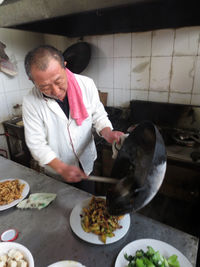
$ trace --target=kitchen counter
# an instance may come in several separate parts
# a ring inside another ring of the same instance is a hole
[[[78,238],[72,231],[70,227],[69,219],[71,211],[76,204],[90,196],[91,195],[74,187],[51,178],[45,175],[6,159],[0,156],[0,179],[11,178],[17,178],[22,179],[28,182],[30,186],[30,193],[43,192],[56,193],[57,197],[49,206],[41,210],[21,210],[14,207],[0,212],[0,233],[10,228],[16,228],[20,232],[16,242],[23,244],[32,252],[36,267],[44,267],[57,261],[70,259],[80,262],[88,267],[101,267],[99,266],[113,267],[117,256],[121,249],[128,243],[137,239],[146,238],[151,238],[161,240],[170,244],[182,252],[195,267],[198,247],[198,238],[178,230],[136,213],[131,215],[131,226],[127,234],[120,240],[115,243],[107,245],[94,245],[86,242]]]

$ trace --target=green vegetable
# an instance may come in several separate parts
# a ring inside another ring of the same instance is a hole
[[[173,255],[168,258],[168,262],[170,267],[180,267],[180,264],[179,264],[177,255]]]
[[[128,267],[180,267],[180,266],[177,255],[173,255],[171,256],[167,259],[158,252],[160,251],[155,251],[152,247],[148,246],[147,249],[149,249],[145,252],[142,250],[137,250],[134,256],[132,255],[130,255],[124,254],[124,258],[129,262],[127,266]]]
[[[146,267],[146,265],[144,263],[142,258],[137,258],[136,261],[136,267]]]

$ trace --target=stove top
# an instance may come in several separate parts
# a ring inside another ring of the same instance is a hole
[[[196,106],[179,104],[163,103],[147,101],[133,100],[130,104],[130,115],[133,125],[145,120],[149,120],[153,122],[158,128],[164,140],[166,147],[168,158],[169,158],[184,162],[187,162],[200,165],[200,106]]]

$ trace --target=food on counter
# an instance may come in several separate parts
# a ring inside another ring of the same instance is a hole
[[[20,251],[15,249],[12,249],[7,252],[9,253],[0,254],[0,267],[28,267],[28,263],[24,257],[24,256]]]
[[[119,225],[119,221],[124,216],[111,216],[108,212],[106,206],[106,200],[102,198],[92,197],[89,203],[89,206],[83,208],[83,214],[81,214],[81,224],[84,231],[88,233],[93,233],[99,236],[101,241],[106,244],[106,238],[115,236],[114,231],[123,227]]]
[[[168,258],[168,259],[160,254],[159,251],[155,251],[152,247],[148,246],[147,247],[148,250],[145,252],[142,250],[137,250],[134,256],[125,254],[124,256],[127,261],[129,262],[127,266],[128,267],[180,267],[180,266],[177,255],[173,255]]]
[[[10,203],[14,201],[15,200],[19,199],[22,197],[22,193],[25,186],[25,184],[20,184],[19,180],[17,179],[13,180],[9,180],[1,182],[0,183],[0,205],[5,205]]]

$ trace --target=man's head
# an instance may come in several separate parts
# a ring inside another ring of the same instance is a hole
[[[24,63],[26,72],[30,80],[32,80],[31,72],[31,68],[34,64],[39,70],[45,71],[47,68],[51,59],[54,59],[58,61],[61,67],[65,68],[65,64],[63,55],[62,55],[61,51],[60,51],[54,47],[49,45],[40,45],[27,53]]]
[[[50,97],[58,99],[63,100],[66,94],[67,88],[67,76],[65,70],[65,64],[63,56],[61,52],[55,48],[51,46],[47,45],[42,45],[32,50],[26,55],[25,60],[25,69],[27,74],[29,78],[42,93]]]

